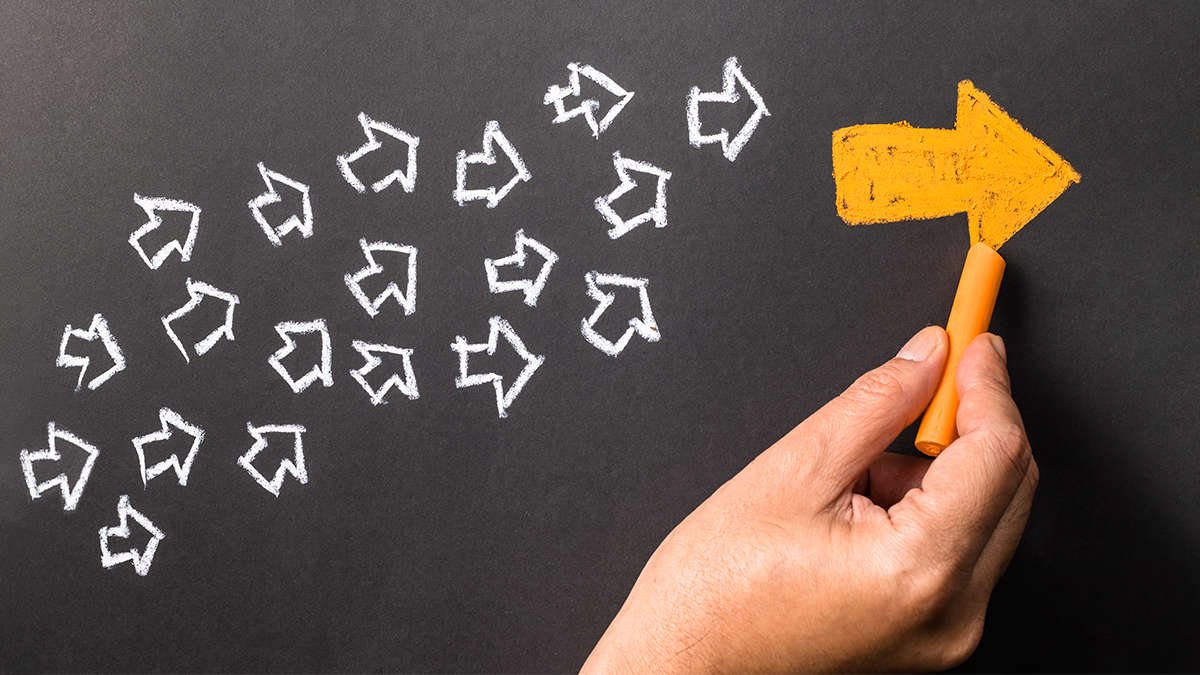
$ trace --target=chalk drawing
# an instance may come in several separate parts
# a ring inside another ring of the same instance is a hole
[[[615,357],[625,348],[635,332],[649,342],[657,342],[661,337],[656,323],[652,314],[647,291],[648,280],[643,278],[633,278],[612,274],[602,274],[592,270],[585,275],[589,296],[598,302],[598,306],[589,318],[582,320],[581,329],[584,336],[591,344],[605,353]],[[642,317],[629,319],[629,328],[614,342],[609,340],[595,330],[594,326],[601,316],[615,300],[615,294],[602,291],[599,286],[617,286],[637,289],[640,297]]]
[[[148,214],[149,220],[130,235],[129,242],[151,269],[156,270],[163,264],[172,251],[178,252],[183,263],[189,261],[195,244],[201,210],[198,206],[179,200],[163,198],[153,198],[143,197],[135,193],[134,200]],[[157,211],[191,212],[191,217],[188,235],[182,244],[178,239],[170,241],[150,257],[141,245],[140,239],[146,234],[158,228],[163,222]]]
[[[102,567],[110,568],[126,561],[130,562],[139,576],[147,576],[159,543],[166,536],[149,518],[131,507],[128,495],[120,495],[117,508],[119,522],[117,526],[100,528],[99,533]],[[132,534],[128,521],[130,517],[150,533],[151,537],[143,551],[139,552],[136,547],[132,547],[127,551],[112,554],[109,548],[109,539],[113,537],[127,540]]]
[[[490,292],[497,293],[516,291],[523,292],[525,305],[536,306],[537,299],[545,284],[553,265],[558,259],[558,255],[541,243],[524,235],[523,230],[517,230],[515,240],[515,251],[512,255],[496,260],[488,258],[484,262]],[[520,269],[524,269],[528,248],[535,250],[544,260],[537,275],[532,279],[524,279],[500,281],[498,277],[498,268],[513,265]]]
[[[364,309],[373,318],[380,312],[380,308],[389,296],[394,298],[404,309],[406,315],[414,314],[416,307],[416,261],[417,249],[412,246],[383,242],[367,243],[365,238],[360,240],[360,245],[369,265],[353,274],[345,274],[345,284]],[[406,291],[402,293],[395,282],[389,282],[385,290],[371,300],[362,289],[360,283],[363,279],[383,272],[384,268],[375,259],[374,254],[377,250],[408,254]]]
[[[491,383],[494,387],[499,418],[507,417],[507,410],[535,371],[544,362],[545,356],[531,354],[508,322],[497,315],[489,320],[490,328],[488,342],[478,344],[468,344],[463,336],[457,336],[450,348],[459,353],[460,373],[455,382],[457,388],[462,388]],[[503,335],[508,343],[526,363],[522,370],[506,391],[503,387],[503,377],[497,373],[468,374],[468,358],[471,353],[486,352],[489,356],[494,355],[498,342],[499,335]]]
[[[567,65],[570,71],[568,86],[551,85],[544,97],[544,105],[554,104],[557,115],[551,123],[561,123],[579,115],[584,117],[596,138],[605,130],[634,96],[634,92],[627,91],[606,75],[589,65],[581,66],[577,63],[571,63]],[[565,108],[564,100],[569,96],[581,96],[580,81],[581,76],[593,81],[621,100],[611,106],[604,116],[597,122],[596,115],[601,105],[597,99],[592,98],[581,100],[578,106],[569,110]]]
[[[308,480],[305,466],[302,443],[302,434],[307,430],[302,425],[266,425],[258,427],[248,422],[247,427],[255,442],[245,454],[239,457],[237,461],[262,487],[278,498],[286,474],[290,473],[302,484],[306,484]],[[293,434],[294,460],[283,458],[274,473],[270,481],[254,467],[253,462],[259,453],[269,445],[265,436],[270,433]]]
[[[352,345],[365,359],[365,364],[357,369],[349,372],[368,394],[373,405],[387,404],[385,397],[389,389],[394,388],[414,401],[419,397],[416,380],[411,361],[412,349],[402,348],[384,344],[370,344],[360,340],[353,340]],[[386,353],[401,356],[403,363],[403,377],[398,373],[393,373],[379,388],[372,388],[365,376],[383,363],[377,353]]]
[[[755,130],[762,118],[770,115],[761,96],[743,74],[735,56],[730,58],[724,63],[723,76],[723,90],[718,92],[700,92],[699,87],[693,87],[687,98],[687,121],[690,145],[697,148],[705,144],[720,143],[725,157],[730,161],[734,161]],[[737,89],[735,84],[739,82],[756,107],[754,111],[731,141],[728,131],[723,129],[714,134],[702,135],[699,114],[699,104],[703,102],[734,103],[741,99]]]
[[[187,350],[171,326],[172,322],[187,314],[200,305],[204,297],[211,297],[227,302],[225,322],[193,346],[197,356],[204,356],[223,337],[234,341],[233,326],[234,307],[240,302],[238,296],[218,289],[208,284],[187,278],[186,283],[187,290],[191,299],[188,303],[161,319],[169,337],[184,356],[186,361],[190,364],[190,357]]]
[[[281,237],[294,230],[299,231],[302,237],[307,239],[313,235],[313,218],[309,186],[289,178],[279,173],[266,168],[263,162],[258,162],[258,169],[267,187],[267,191],[251,200],[248,205],[255,219],[259,224],[273,246],[278,247],[282,244]],[[299,192],[302,198],[302,215],[292,214],[279,227],[273,227],[262,213],[262,207],[282,201],[282,197],[276,189],[274,182],[282,183]]]
[[[132,439],[139,461],[139,466],[144,488],[148,481],[173,467],[180,486],[186,486],[191,467],[204,437],[204,433],[202,429],[183,420],[179,414],[164,406],[159,412],[161,430]],[[165,460],[146,467],[145,446],[170,439],[173,434],[172,427],[192,437],[191,447],[182,464],[175,453]]]
[[[608,232],[610,238],[617,239],[639,225],[652,220],[658,229],[667,226],[666,205],[666,181],[671,178],[671,173],[645,162],[623,158],[618,150],[613,155],[615,169],[621,182],[619,186],[606,196],[598,197],[595,201],[595,207],[613,227]],[[629,174],[630,170],[657,176],[656,197],[655,204],[644,212],[625,220],[611,207],[611,203],[639,185]]]
[[[333,385],[331,361],[331,343],[326,323],[323,318],[308,322],[282,322],[276,325],[275,330],[284,341],[285,345],[269,357],[268,362],[290,386],[294,393],[301,393],[319,379],[326,388]],[[322,341],[321,363],[315,365],[299,379],[293,379],[281,361],[285,357],[295,350],[296,344],[291,335],[320,333]]]
[[[98,448],[65,430],[57,428],[52,420],[48,425],[48,449],[32,451],[23,449],[20,454],[20,461],[28,490],[32,499],[38,499],[43,493],[56,487],[60,489],[64,505],[64,511],[73,511],[77,505],[99,454]],[[35,476],[34,463],[43,461],[58,462],[62,457],[57,447],[57,440],[65,441],[86,453],[87,457],[73,486],[64,471],[53,478],[39,483]]]
[[[457,155],[457,181],[453,196],[461,207],[466,201],[486,200],[488,208],[494,208],[518,182],[530,180],[532,176],[516,150],[501,131],[497,121],[490,121],[486,123],[481,152],[468,155],[465,150],[460,150]],[[479,164],[492,165],[496,163],[493,144],[498,144],[515,168],[516,173],[504,186],[498,189],[492,186],[482,189],[466,189],[467,164]]]
[[[126,362],[123,353],[109,328],[106,319],[98,312],[93,318],[88,330],[75,329],[69,324],[65,326],[56,363],[57,367],[80,367],[79,374],[75,391],[79,391],[90,363],[90,357],[78,357],[67,353],[68,342],[72,336],[90,342],[99,338],[113,362],[112,366],[88,382],[88,390],[94,390],[107,381],[116,373],[126,368]]]
[[[376,194],[392,183],[399,183],[404,191],[410,193],[414,192],[417,173],[416,154],[420,139],[387,123],[375,121],[364,112],[360,112],[358,118],[368,141],[352,153],[338,156],[337,161],[341,172],[346,181],[360,194],[366,193],[366,186],[353,172],[350,165],[367,154],[383,146],[378,139],[375,132],[380,132],[408,144],[407,168],[403,171],[397,169],[372,184],[371,188]]]

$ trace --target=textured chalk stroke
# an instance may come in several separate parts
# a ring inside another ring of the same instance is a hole
[[[757,91],[744,75],[736,57],[731,57],[724,63],[723,74],[723,87],[721,91],[713,92],[701,92],[698,86],[692,88],[687,98],[687,124],[690,144],[694,147],[698,148],[705,144],[720,143],[724,156],[730,161],[734,161],[757,127],[762,118],[770,115],[764,101]],[[718,133],[705,135],[701,133],[701,122],[699,114],[699,104],[703,102],[726,103],[734,103],[741,99],[736,87],[739,82],[755,106],[755,110],[732,139],[729,138],[729,132],[722,128]]]
[[[337,163],[344,178],[359,194],[366,193],[366,186],[356,175],[351,168],[351,164],[369,153],[381,148],[382,144],[375,133],[379,132],[403,142],[408,145],[407,166],[405,170],[398,169],[371,184],[371,189],[377,193],[394,183],[399,183],[405,192],[410,193],[414,192],[417,173],[416,151],[419,144],[419,137],[412,135],[386,123],[373,120],[364,112],[360,112],[358,118],[367,139],[366,143],[351,153],[338,156]]]
[[[625,348],[635,333],[650,342],[657,342],[661,336],[652,313],[647,290],[648,280],[644,278],[633,278],[612,274],[602,274],[593,270],[585,275],[588,295],[599,303],[589,318],[582,320],[581,325],[582,334],[592,345],[609,355],[615,357]],[[601,286],[614,286],[638,290],[641,306],[642,316],[629,319],[629,328],[615,341],[610,340],[595,330],[594,326],[603,314],[615,301],[615,293],[608,293],[600,289]]]
[[[507,411],[532,375],[544,361],[544,355],[534,355],[529,351],[508,322],[497,315],[489,320],[489,336],[486,343],[468,344],[463,336],[457,336],[451,348],[459,354],[460,373],[455,382],[457,389],[491,383],[494,387],[499,418],[507,417]],[[493,372],[476,374],[468,374],[468,360],[471,353],[485,352],[490,356],[495,355],[499,335],[503,335],[506,341],[525,362],[525,366],[506,391],[503,386],[503,376]]]
[[[352,345],[365,359],[365,365],[349,372],[368,394],[373,405],[387,404],[386,394],[393,387],[413,401],[419,398],[415,374],[411,363],[412,349],[396,347],[391,345],[366,343],[360,340],[353,340]],[[373,388],[365,377],[384,362],[377,354],[392,354],[402,357],[403,376],[399,373],[394,373],[377,388]]]
[[[119,525],[100,528],[99,533],[102,566],[108,569],[124,562],[130,562],[139,576],[147,576],[154,556],[160,542],[165,538],[165,534],[147,517],[131,507],[128,495],[120,495],[117,508]],[[150,534],[150,539],[141,552],[135,546],[123,552],[113,553],[108,545],[111,538],[128,539],[133,532],[129,524],[130,517]]]
[[[273,246],[278,247],[282,245],[282,237],[293,231],[298,231],[305,240],[313,235],[313,217],[309,186],[289,178],[266,167],[263,162],[259,162],[257,167],[268,190],[251,200],[248,205],[253,215]],[[301,214],[292,214],[277,227],[270,224],[262,212],[265,206],[281,202],[282,198],[276,188],[275,183],[282,183],[302,195]]]
[[[524,293],[524,302],[529,306],[536,306],[537,299],[547,280],[553,265],[558,259],[557,254],[543,244],[524,235],[523,230],[517,230],[515,238],[515,251],[512,255],[495,260],[487,258],[484,262],[490,292],[495,293],[518,291]],[[540,255],[543,262],[536,276],[529,279],[499,280],[499,267],[514,266],[523,270],[528,257],[526,249],[532,249]]]
[[[486,123],[481,152],[468,155],[464,149],[457,153],[456,187],[452,196],[461,207],[466,201],[486,200],[488,208],[494,208],[511,190],[518,182],[530,180],[532,176],[514,147],[502,133],[498,121],[490,121]],[[494,186],[480,189],[466,189],[467,165],[472,164],[494,165],[496,161],[494,145],[499,145],[513,166],[515,173],[507,183],[498,189]]]
[[[617,239],[643,223],[653,221],[657,229],[667,226],[666,201],[666,183],[671,177],[671,173],[648,163],[624,158],[619,151],[613,153],[614,164],[620,183],[612,192],[595,200],[595,207],[612,226],[608,233],[611,239]],[[655,203],[643,213],[624,219],[612,208],[611,204],[639,185],[630,175],[630,171],[648,174],[656,178],[656,194]]]
[[[551,85],[544,97],[544,105],[554,105],[557,115],[551,122],[557,124],[581,115],[585,118],[595,138],[604,132],[634,96],[634,92],[627,91],[608,76],[589,65],[581,66],[577,63],[571,63],[567,65],[570,72],[567,87]],[[620,99],[612,106],[598,122],[596,115],[600,107],[600,102],[595,98],[582,99],[576,107],[569,109],[565,108],[565,98],[581,96],[581,76],[594,82]]]
[[[144,488],[149,480],[173,468],[180,486],[186,486],[190,471],[204,437],[204,432],[201,428],[185,421],[178,413],[164,406],[159,412],[160,430],[131,439],[138,457],[141,476]],[[172,438],[173,434],[172,428],[192,437],[191,446],[184,460],[180,462],[177,455],[173,454],[166,459],[147,466],[146,455],[146,447]]]
[[[198,206],[177,199],[143,197],[135,193],[134,200],[146,213],[149,220],[130,235],[129,242],[143,260],[151,269],[156,270],[163,264],[173,250],[178,252],[182,262],[189,261],[194,248],[197,235],[201,210]],[[177,239],[170,241],[151,256],[143,249],[140,241],[143,236],[161,226],[162,220],[158,213],[160,211],[190,212],[191,216],[188,234],[182,243]]]
[[[839,215],[850,225],[941,217],[967,211],[972,244],[981,242],[997,249],[1081,177],[1070,164],[1026,130],[969,81],[961,81],[958,88],[956,128],[952,129],[917,129],[905,123],[853,126],[833,132],[833,166],[837,192],[836,203]]]
[[[302,440],[302,434],[306,432],[306,427],[299,425],[266,425],[257,427],[248,421],[247,428],[255,442],[247,452],[238,458],[237,463],[245,469],[255,481],[274,496],[278,497],[286,475],[290,473],[300,484],[306,484],[308,479],[305,467]],[[267,434],[292,434],[294,455],[293,459],[283,458],[269,481],[253,464],[255,459],[268,445]]]
[[[184,305],[161,319],[168,336],[184,356],[186,362],[190,363],[190,355],[171,325],[176,320],[187,314],[200,305],[205,297],[211,297],[223,301],[227,304],[224,322],[193,346],[197,356],[203,356],[223,337],[230,341],[234,341],[233,326],[234,307],[240,302],[237,295],[222,291],[211,285],[188,278],[185,284],[191,300]]]
[[[58,487],[62,495],[64,511],[73,511],[77,506],[99,454],[98,448],[66,430],[59,429],[52,420],[47,427],[48,449],[32,451],[23,449],[20,454],[20,461],[28,490],[32,499],[37,499],[45,492]],[[63,459],[56,443],[61,440],[88,454],[79,475],[73,485],[64,471],[48,480],[39,483],[35,476],[35,462],[57,462]]]
[[[126,361],[123,353],[111,331],[106,320],[101,314],[96,313],[88,329],[74,329],[69,323],[64,330],[56,363],[57,367],[79,367],[80,369],[75,391],[80,390],[90,363],[90,357],[79,357],[66,353],[71,336],[90,342],[99,339],[114,364],[87,383],[88,390],[94,390],[110,379],[115,374],[125,369]]]
[[[325,387],[333,386],[331,341],[325,319],[317,319],[309,322],[282,322],[276,325],[275,329],[284,342],[283,346],[269,357],[268,362],[277,373],[286,381],[293,392],[299,394],[319,379]],[[293,378],[282,363],[282,359],[292,353],[297,347],[291,335],[320,333],[322,343],[320,363],[316,364],[300,378]]]
[[[388,297],[393,297],[403,308],[406,315],[410,315],[416,311],[416,263],[417,249],[413,246],[377,241],[369,244],[364,237],[359,241],[368,265],[354,274],[345,274],[345,282],[349,290],[364,309],[373,318],[378,315],[382,306]],[[408,255],[406,290],[402,293],[394,281],[388,283],[384,291],[373,299],[368,297],[361,287],[361,283],[364,279],[384,272],[384,267],[375,260],[374,252],[385,251]]]

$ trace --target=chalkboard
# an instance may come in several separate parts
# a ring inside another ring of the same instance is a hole
[[[360,671],[559,672],[578,668],[619,607],[648,556],[676,523],[760,452],[925,325],[945,322],[969,241],[966,215],[850,227],[837,215],[830,138],[839,127],[905,121],[918,128],[954,128],[957,83],[967,79],[1073,166],[1082,176],[1000,250],[1008,264],[992,327],[1007,340],[1012,381],[1043,476],[1025,539],[992,600],[983,642],[962,671],[1195,670],[1200,666],[1200,339],[1200,216],[1200,11],[1194,3],[395,3],[15,3],[0,4],[0,650],[4,671]],[[893,447],[911,452],[911,429]]]

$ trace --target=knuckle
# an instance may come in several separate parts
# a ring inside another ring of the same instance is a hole
[[[1004,422],[993,426],[990,430],[991,439],[993,443],[1010,463],[1019,476],[1024,477],[1029,470],[1033,460],[1031,447],[1024,429],[1018,424],[1014,422]]]

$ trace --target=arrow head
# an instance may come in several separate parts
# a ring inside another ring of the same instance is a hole
[[[256,427],[248,421],[247,428],[255,442],[247,452],[236,461],[254,478],[256,482],[273,495],[278,497],[286,474],[290,473],[302,484],[306,484],[307,480],[302,443],[302,435],[306,430],[302,425],[267,425]],[[294,459],[283,458],[269,481],[253,464],[254,460],[269,445],[265,434],[291,434],[293,438]]]
[[[356,299],[372,319],[379,313],[382,306],[388,297],[393,297],[404,309],[406,316],[415,312],[416,257],[417,249],[412,246],[383,242],[367,243],[365,238],[359,241],[368,265],[354,274],[345,274],[345,283]],[[373,299],[369,298],[362,288],[361,283],[364,279],[382,273],[385,269],[376,259],[374,254],[381,251],[405,254],[408,258],[406,291],[402,293],[394,281],[388,283],[384,291]]]
[[[161,319],[168,336],[184,356],[186,361],[190,363],[190,355],[172,326],[173,322],[189,313],[201,304],[204,297],[212,297],[223,301],[227,304],[224,323],[212,331],[193,346],[197,356],[205,355],[223,337],[234,341],[233,326],[234,307],[239,303],[239,296],[222,291],[211,285],[188,278],[186,282],[186,287],[191,299],[188,303]]]
[[[612,274],[603,274],[593,271],[585,275],[589,296],[598,302],[597,308],[590,317],[581,321],[581,329],[584,336],[594,347],[615,358],[625,348],[635,333],[650,342],[657,342],[661,337],[650,307],[647,289],[648,280],[643,278],[633,278]],[[642,313],[640,318],[631,318],[628,323],[629,327],[616,341],[612,341],[600,334],[595,328],[596,323],[615,300],[615,294],[602,291],[600,286],[614,286],[638,289]]]
[[[970,147],[977,160],[968,170],[976,173],[972,180],[979,188],[973,195],[968,213],[972,243],[983,242],[996,250],[1070,186],[1082,178],[1064,159],[1025,129],[968,80],[959,83],[956,130],[965,136],[963,146]]]
[[[273,246],[281,246],[281,237],[294,230],[298,230],[305,239],[309,238],[313,233],[313,218],[309,190],[308,186],[269,169],[261,161],[257,166],[268,190],[250,201],[248,205],[254,218],[259,224]],[[302,195],[301,214],[292,214],[281,224],[277,227],[271,225],[263,213],[263,207],[281,202],[282,198],[274,184],[281,183]]]
[[[701,92],[698,86],[691,90],[687,99],[687,120],[690,144],[698,149],[703,144],[720,143],[723,154],[729,161],[734,161],[755,130],[762,118],[770,115],[763,99],[742,72],[740,65],[735,57],[730,57],[724,64],[722,80],[723,88],[718,92]],[[755,110],[731,140],[727,130],[721,129],[718,133],[705,135],[701,133],[701,123],[699,115],[699,106],[700,102],[736,103],[740,98],[736,84],[740,84],[755,106]]]
[[[468,155],[465,150],[460,150],[457,155],[456,188],[452,195],[461,207],[467,201],[486,200],[488,208],[494,208],[511,190],[518,182],[531,180],[531,175],[517,151],[500,130],[498,122],[493,120],[488,122],[485,127],[482,151]],[[466,189],[467,164],[480,164],[491,165],[496,163],[494,147],[497,143],[515,168],[515,175],[503,186],[499,188],[492,186],[482,189]]]
[[[333,385],[331,365],[331,342],[325,319],[318,319],[310,322],[281,322],[274,328],[284,342],[283,346],[268,358],[268,362],[287,383],[294,393],[301,393],[319,379],[326,388]],[[298,379],[292,377],[281,361],[296,349],[296,344],[291,335],[319,333],[321,337],[321,359],[319,364],[313,365],[311,369]]]
[[[372,184],[371,189],[377,193],[394,183],[399,183],[405,192],[411,193],[415,190],[416,170],[416,151],[419,144],[419,138],[386,123],[373,120],[364,112],[360,112],[358,119],[367,138],[366,143],[352,153],[338,156],[337,161],[343,177],[359,194],[366,193],[366,187],[353,171],[350,164],[383,146],[376,134],[377,131],[407,144],[408,148],[407,166],[404,171],[397,169]]]
[[[384,344],[371,344],[355,339],[351,345],[365,358],[365,365],[351,372],[352,377],[360,384],[370,397],[373,405],[387,404],[385,397],[389,389],[394,388],[412,400],[416,400],[419,396],[416,380],[411,361],[412,350]],[[365,376],[384,362],[377,354],[391,354],[401,356],[403,375],[395,372],[379,387],[373,389]]]
[[[487,343],[468,344],[463,336],[457,336],[450,348],[459,353],[460,373],[455,382],[457,388],[489,384],[494,386],[499,418],[507,417],[507,410],[535,371],[544,362],[545,356],[531,354],[508,322],[497,315],[489,320],[490,331]],[[506,341],[526,364],[506,391],[503,386],[503,376],[493,372],[478,374],[468,374],[468,354],[486,352],[490,357],[496,353],[499,335],[503,335]]]
[[[518,230],[516,234],[515,250],[514,254],[497,260],[485,259],[485,269],[491,293],[518,291],[524,292],[524,302],[529,306],[536,306],[537,299],[544,286],[553,265],[558,259],[558,255],[541,243],[524,235],[523,230]],[[499,281],[498,268],[513,265],[523,270],[527,259],[527,249],[533,249],[542,257],[543,263],[535,278]]]
[[[620,86],[608,76],[589,65],[571,63],[567,65],[570,71],[568,87],[560,87],[552,84],[544,98],[544,105],[553,104],[557,113],[552,123],[558,124],[580,115],[584,117],[596,138],[608,127],[634,95]],[[565,99],[572,96],[581,97],[581,76],[591,80],[621,100],[611,106],[599,121],[596,117],[601,106],[596,98],[581,99],[578,106],[569,110],[565,108]]]
[[[667,226],[665,184],[671,177],[671,173],[648,163],[624,158],[617,150],[613,155],[615,168],[621,182],[619,186],[606,196],[598,197],[595,201],[595,207],[613,227],[608,232],[610,238],[617,239],[642,223],[653,221],[658,229]],[[630,171],[648,174],[657,178],[655,204],[644,212],[628,219],[624,219],[611,207],[611,203],[638,186],[637,182],[630,176]]]
[[[186,262],[190,260],[198,231],[198,223],[201,210],[198,206],[179,200],[164,198],[155,198],[143,197],[135,193],[134,200],[146,213],[149,220],[130,235],[129,242],[146,264],[153,270],[157,270],[165,261],[173,250],[178,252],[181,261]],[[171,240],[152,255],[148,255],[141,243],[141,238],[163,225],[159,211],[187,212],[191,214],[188,233],[182,242],[177,239]]]
[[[101,552],[101,564],[107,569],[124,562],[130,562],[139,576],[147,575],[159,543],[166,535],[151,522],[149,518],[134,509],[130,505],[128,495],[120,495],[117,508],[119,521],[117,526],[99,528],[99,537]],[[128,521],[130,517],[152,535],[141,553],[136,547],[126,551],[113,554],[109,547],[109,539],[114,537],[128,540],[132,533]]]
[[[159,413],[161,430],[132,439],[139,461],[139,465],[144,487],[148,481],[169,469],[174,468],[179,486],[186,486],[190,470],[204,436],[202,429],[185,421],[179,414],[164,406]],[[147,467],[145,449],[147,445],[168,441],[173,436],[172,427],[192,438],[190,448],[182,464],[176,454],[172,454],[166,459]]]
[[[32,499],[38,499],[43,493],[56,487],[60,489],[65,511],[73,511],[78,503],[99,453],[98,448],[67,431],[57,428],[52,420],[48,425],[48,449],[35,451],[21,450],[20,461],[28,490]],[[37,462],[58,462],[63,459],[57,444],[58,440],[65,441],[87,454],[77,479],[72,486],[65,471],[44,482],[37,482],[34,467]]]
[[[75,329],[69,324],[65,327],[56,364],[59,367],[79,367],[80,370],[75,391],[80,390],[90,363],[90,357],[81,357],[67,353],[70,338],[74,337],[90,342],[99,339],[112,362],[112,366],[89,381],[87,386],[89,390],[94,390],[126,367],[125,357],[109,328],[106,319],[97,312],[87,330]]]

